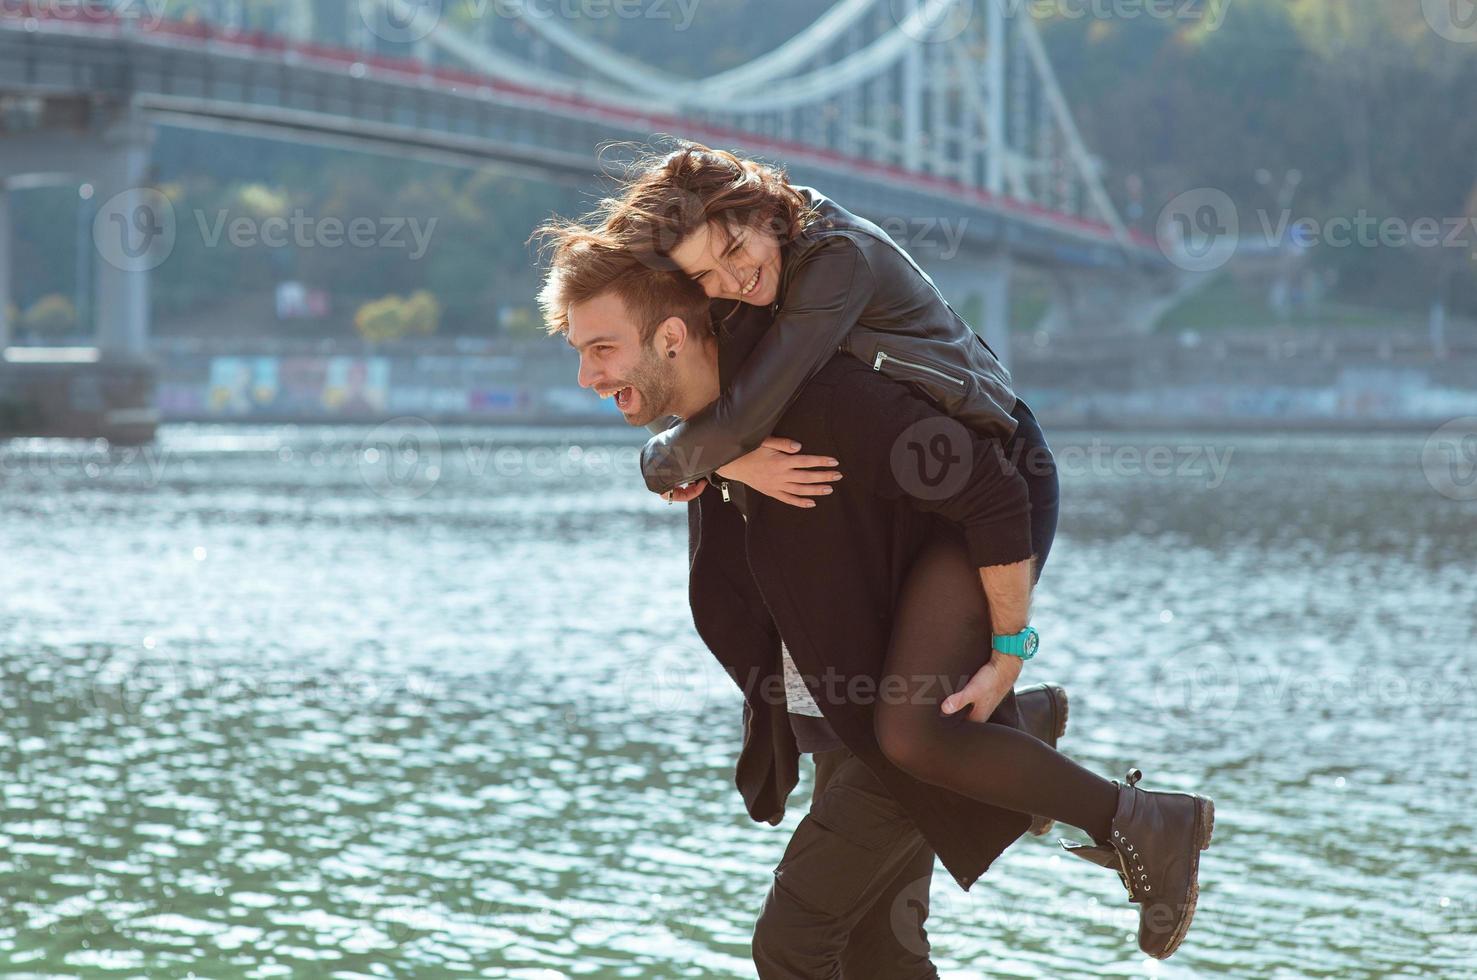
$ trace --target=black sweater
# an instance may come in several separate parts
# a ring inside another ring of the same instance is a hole
[[[785,703],[778,637],[783,637],[803,675],[834,679],[844,692],[859,682],[876,693],[892,629],[893,608],[909,567],[942,518],[961,527],[973,560],[982,565],[1014,562],[1030,557],[1029,508],[1022,479],[1002,457],[999,443],[962,428],[971,457],[958,488],[929,500],[939,489],[917,486],[907,466],[894,466],[895,450],[907,461],[911,433],[947,417],[907,386],[879,375],[850,355],[836,355],[806,384],[774,430],[802,443],[802,452],[833,455],[845,476],[812,510],[799,508],[750,493],[748,522],[711,486],[689,505],[690,599],[698,632],[744,694],[743,741],[734,777],[752,819],[775,824],[783,818],[786,801],[798,778],[798,754]],[[817,703],[839,738],[873,770],[914,821],[957,882],[965,889],[1029,826],[1027,815],[990,806],[911,777],[884,758],[873,731],[873,702],[862,696],[837,698],[830,682],[811,687]],[[1003,700],[990,721],[1020,727],[1013,692]],[[743,356],[741,343],[725,356]]]

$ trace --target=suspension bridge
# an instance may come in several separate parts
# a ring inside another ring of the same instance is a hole
[[[98,359],[123,363],[148,359],[149,270],[174,233],[168,203],[150,188],[149,148],[159,124],[259,135],[475,166],[493,164],[552,180],[588,182],[620,161],[602,148],[672,133],[782,162],[798,182],[811,184],[880,224],[912,252],[952,301],[977,311],[975,325],[999,351],[1008,351],[1009,283],[1014,274],[1048,279],[1050,329],[1123,329],[1144,325],[1175,296],[1180,279],[1153,240],[1126,227],[1104,188],[1100,164],[1085,145],[1030,14],[1009,0],[841,0],[789,40],[747,63],[703,78],[679,77],[601,44],[533,5],[427,0],[284,0],[173,2],[166,17],[133,0],[80,6],[15,0],[0,5],[0,350],[7,345],[10,284],[9,190],[38,182],[89,181],[100,204],[93,278]]]

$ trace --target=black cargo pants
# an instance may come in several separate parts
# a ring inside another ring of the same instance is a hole
[[[925,928],[935,854],[910,819],[863,762],[844,747],[815,754],[816,776],[810,811],[799,823],[774,874],[774,879],[755,927],[752,954],[761,980],[934,980],[938,975],[930,960]]]

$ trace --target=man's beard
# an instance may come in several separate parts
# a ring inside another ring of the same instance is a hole
[[[654,340],[643,346],[641,358],[624,382],[636,391],[639,402],[636,413],[624,416],[629,424],[636,426],[645,426],[659,417],[672,414],[670,407],[675,399],[676,387],[675,368],[657,353]]]

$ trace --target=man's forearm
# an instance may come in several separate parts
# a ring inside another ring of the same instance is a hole
[[[1029,609],[1032,584],[1033,558],[1008,564],[980,567],[980,575],[988,601],[993,633],[1003,635],[1018,633],[1029,624]]]

